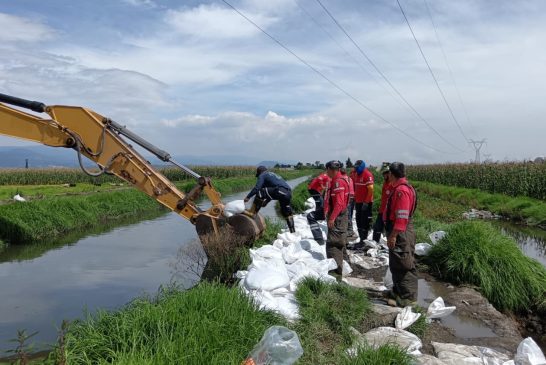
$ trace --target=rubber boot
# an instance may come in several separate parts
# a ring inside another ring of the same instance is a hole
[[[381,232],[379,232],[373,231],[373,240],[378,243],[380,242],[381,234]]]
[[[250,209],[243,211],[243,215],[244,214],[252,218],[253,217],[257,214],[262,207],[263,205],[263,200],[256,196],[253,201],[253,203]]]
[[[293,216],[288,216],[286,219],[286,220],[290,233],[294,233],[296,232],[295,227]]]

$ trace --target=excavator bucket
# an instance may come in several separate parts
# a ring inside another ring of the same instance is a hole
[[[265,219],[260,214],[256,214],[253,218],[243,214],[235,214],[228,218],[215,218],[205,214],[202,214],[196,217],[195,224],[197,232],[200,237],[216,232],[221,232],[221,230],[229,226],[235,235],[241,238],[244,243],[249,243],[262,235],[266,227]]]

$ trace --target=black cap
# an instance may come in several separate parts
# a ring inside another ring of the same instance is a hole
[[[391,162],[389,166],[389,170],[396,178],[400,178],[405,177],[405,167],[403,163],[399,162]]]
[[[259,177],[263,172],[267,171],[267,167],[266,167],[262,165],[262,166],[257,167],[256,173],[256,177]]]
[[[332,161],[327,162],[325,166],[327,169],[338,170],[341,168],[341,165],[339,161],[335,160],[330,160]]]

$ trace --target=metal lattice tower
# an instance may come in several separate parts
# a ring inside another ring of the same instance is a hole
[[[475,163],[480,163],[480,151],[484,144],[486,144],[486,139],[483,139],[478,141],[474,140],[469,140],[469,144],[471,144],[475,150]]]

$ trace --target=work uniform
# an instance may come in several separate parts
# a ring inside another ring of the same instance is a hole
[[[389,250],[389,264],[394,286],[393,287],[393,293],[402,299],[407,299],[414,302],[417,298],[417,292],[418,280],[414,257],[416,236],[411,219],[416,208],[417,200],[415,191],[411,185],[409,185],[406,178],[401,178],[392,185],[392,191],[388,199],[383,215],[387,236],[394,230],[400,231],[396,239],[396,243],[394,248]]]
[[[354,182],[356,222],[359,236],[361,242],[367,239],[369,229],[372,217],[373,193],[374,178],[371,172],[366,168],[359,174],[355,172],[351,175]]]
[[[323,234],[317,222],[325,219],[324,210],[324,198],[323,196],[327,189],[330,183],[330,179],[326,173],[323,173],[318,176],[312,180],[308,187],[308,191],[311,196],[315,202],[315,210],[307,214],[307,221],[310,226],[313,237],[320,245],[324,244]]]
[[[354,183],[351,177],[349,176],[348,175],[349,191],[348,210],[348,234],[349,238],[354,236],[353,223],[352,221],[354,205],[354,193],[355,195],[354,187]]]
[[[329,221],[334,220],[334,228],[328,228],[326,247],[327,258],[334,258],[337,264],[336,272],[340,275],[342,274],[342,269],[344,254],[346,248],[347,238],[348,216],[347,207],[350,188],[349,189],[348,177],[338,172],[331,182],[325,197],[325,215]]]
[[[246,198],[250,199],[252,197],[256,194],[255,203],[257,198],[261,207],[265,207],[271,200],[278,200],[279,202],[281,212],[284,217],[288,217],[292,215],[291,200],[291,194],[292,194],[290,186],[278,175],[270,171],[265,171],[259,175],[256,185],[249,193]]]
[[[383,184],[382,189],[381,199],[379,211],[373,227],[373,241],[379,242],[381,235],[385,229],[385,226],[383,218],[383,214],[385,210],[389,196],[392,190],[392,188],[389,182],[385,181]]]

